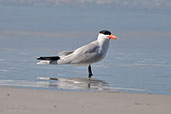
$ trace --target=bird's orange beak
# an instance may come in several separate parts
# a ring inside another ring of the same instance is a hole
[[[110,39],[114,39],[117,40],[118,38],[112,34],[111,35],[107,37]]]

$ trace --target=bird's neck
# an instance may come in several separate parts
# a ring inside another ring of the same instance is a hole
[[[103,53],[106,53],[108,49],[109,45],[109,39],[105,38],[104,38],[99,35],[97,39],[98,42],[101,49],[99,50]]]
[[[109,39],[106,38],[100,34],[99,33],[97,40],[98,41],[100,45],[109,45]]]

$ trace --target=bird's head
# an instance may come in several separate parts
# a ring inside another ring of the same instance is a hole
[[[99,36],[97,36],[101,38],[99,39],[113,39],[117,40],[117,37],[113,35],[110,31],[106,30],[103,30],[99,32]]]

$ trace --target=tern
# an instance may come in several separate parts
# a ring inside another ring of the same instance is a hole
[[[57,56],[43,57],[39,57],[36,59],[40,61],[36,64],[67,64],[84,65],[88,65],[88,77],[90,80],[93,75],[91,68],[91,64],[94,63],[101,61],[105,56],[109,47],[109,43],[110,39],[114,39],[117,40],[117,37],[113,35],[110,31],[106,30],[101,30],[98,35],[97,40],[94,41],[86,45],[82,46],[78,48],[73,51],[63,51],[59,52]]]

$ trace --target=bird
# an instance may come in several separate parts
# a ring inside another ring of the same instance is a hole
[[[90,80],[93,75],[91,68],[91,64],[96,63],[102,60],[105,56],[107,52],[109,47],[109,43],[110,39],[112,39],[117,40],[118,38],[108,30],[101,30],[98,35],[97,40],[93,41],[88,44],[82,46],[72,51],[61,51],[55,56],[39,57],[36,59],[40,61],[36,63],[39,64],[58,64],[56,65],[65,64],[82,65],[87,65],[88,67],[88,77]]]

